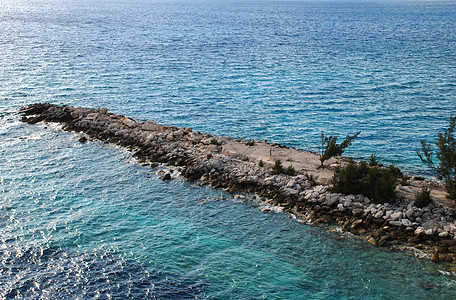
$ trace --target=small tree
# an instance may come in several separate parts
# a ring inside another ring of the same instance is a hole
[[[262,159],[260,159],[259,164],[260,167],[264,167],[264,163]]]
[[[295,169],[292,165],[288,166],[288,168],[284,168],[282,164],[281,160],[275,160],[275,163],[273,167],[272,166],[271,174],[274,175],[283,174],[281,173],[288,175],[293,176],[296,174],[296,170]]]
[[[430,144],[423,140],[421,142],[422,154],[417,151],[417,154],[422,162],[442,176],[444,180],[447,193],[448,193],[447,198],[452,199],[456,201],[456,142],[454,136],[454,131],[456,123],[456,117],[450,116],[450,120],[448,128],[443,133],[439,132],[437,136],[439,140],[435,143],[438,149],[435,155],[439,162],[438,166],[434,162],[434,152]]]
[[[347,194],[362,194],[371,199],[373,203],[382,203],[394,201],[397,176],[393,166],[385,168],[377,166],[370,166],[365,160],[358,163],[351,160],[343,167],[337,167],[331,181],[332,185],[330,189],[333,192]]]
[[[425,187],[422,187],[421,191],[416,194],[414,203],[416,207],[422,208],[431,204],[432,200],[430,194],[430,190]]]
[[[288,166],[286,170],[283,172],[287,175],[293,176],[297,173],[296,172],[295,168],[291,165],[289,166]]]
[[[285,169],[283,168],[281,160],[275,160],[275,163],[273,167],[272,168],[271,174],[276,175],[283,173],[284,173]]]
[[[341,144],[337,144],[338,137],[330,135],[329,137],[324,135],[324,133],[321,133],[321,140],[320,157],[321,167],[324,167],[324,162],[332,157],[341,156],[346,148],[351,145],[352,141],[359,135],[361,131],[358,131],[355,135],[351,136],[347,135],[345,140]]]
[[[369,166],[373,167],[374,166],[378,166],[380,161],[377,157],[378,156],[374,153],[372,153],[369,160]]]

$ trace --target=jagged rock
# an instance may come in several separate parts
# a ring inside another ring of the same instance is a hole
[[[378,244],[377,240],[373,237],[371,237],[367,239],[367,243],[368,242],[374,246],[377,246]]]
[[[386,211],[383,217],[385,220],[389,219],[390,217],[394,212],[393,210],[386,210]]]
[[[337,202],[338,202],[339,198],[338,195],[331,195],[331,196],[325,199],[324,203],[327,205],[331,207],[332,206]]]
[[[425,230],[423,227],[417,227],[414,233],[417,237],[418,236],[424,234]]]
[[[25,116],[20,120],[30,123],[43,121],[64,123],[64,130],[83,132],[89,137],[125,146],[135,151],[139,161],[145,164],[155,164],[160,161],[165,164],[182,166],[181,174],[189,180],[201,180],[215,187],[220,187],[232,192],[238,191],[257,192],[263,197],[272,198],[271,203],[288,209],[313,210],[308,219],[328,224],[335,218],[344,230],[348,229],[356,234],[364,234],[367,230],[376,234],[367,239],[369,243],[382,246],[406,240],[410,243],[448,241],[454,241],[456,233],[456,224],[453,217],[456,212],[439,206],[435,203],[423,209],[415,208],[412,203],[404,204],[371,204],[369,199],[361,195],[331,194],[326,186],[321,185],[313,187],[303,174],[292,177],[284,175],[271,175],[266,168],[260,168],[257,163],[249,162],[246,155],[231,152],[211,141],[216,140],[223,145],[230,139],[217,137],[183,128],[161,126],[152,121],[141,123],[121,115],[109,114],[107,109],[90,109],[48,104],[34,104],[20,109]],[[165,180],[171,179],[170,172],[159,175]],[[449,247],[456,247],[456,240],[454,244],[444,244]],[[383,226],[382,232],[374,231]]]
[[[130,128],[133,128],[137,126],[138,124],[137,122],[129,118],[124,118],[122,119],[121,119],[120,123]]]
[[[358,217],[362,216],[364,212],[364,210],[360,208],[356,208],[352,210],[352,212],[353,216]]]
[[[320,186],[316,186],[314,190],[315,193],[322,194],[326,192],[327,191],[327,187],[326,186],[318,185]]]
[[[364,222],[363,221],[362,219],[358,219],[356,220],[351,224],[351,228],[355,228]]]
[[[405,213],[405,216],[410,219],[413,215],[415,212],[413,208],[409,208]]]
[[[298,193],[298,191],[290,188],[284,188],[283,190],[286,194],[291,195],[297,195]]]
[[[402,212],[398,211],[400,212],[395,212],[390,215],[390,219],[394,221],[396,221],[400,220],[402,216]]]
[[[149,120],[142,124],[141,126],[142,130],[147,131],[157,131],[159,130],[159,126],[154,122]]]
[[[359,226],[356,230],[358,232],[355,232],[359,235],[362,235],[366,233],[367,231],[363,226]]]
[[[414,218],[421,217],[423,213],[421,209],[417,208],[415,209],[414,210],[413,216]]]
[[[97,119],[99,115],[99,113],[89,113],[84,119],[87,121],[93,121]]]
[[[412,222],[410,220],[406,219],[402,219],[401,222],[403,226],[408,227],[412,225]]]
[[[329,215],[325,215],[321,216],[319,220],[324,223],[331,223],[332,221],[332,217]]]
[[[363,211],[365,207],[362,203],[356,202],[354,202],[353,205],[353,207],[363,209]]]
[[[445,238],[449,236],[449,233],[446,231],[441,232],[439,233],[439,237]]]
[[[379,218],[383,217],[384,213],[384,212],[380,210],[380,211],[377,212],[374,216],[375,218]]]
[[[293,180],[293,179],[289,181],[285,186],[285,188],[294,188],[297,184],[296,180]]]
[[[345,199],[345,201],[343,203],[344,206],[348,208],[348,207],[352,206],[352,200],[350,199]]]
[[[384,246],[389,239],[391,237],[388,235],[384,235],[386,236],[383,236],[378,240],[377,245],[380,246]]]
[[[428,229],[424,231],[425,234],[429,236],[435,235],[433,234],[435,233],[434,229],[430,228],[432,229]]]
[[[264,207],[260,210],[263,212],[271,212],[272,210],[272,208],[268,206]]]
[[[398,227],[402,226],[402,222],[400,221],[396,221],[390,220],[389,223],[391,225]]]

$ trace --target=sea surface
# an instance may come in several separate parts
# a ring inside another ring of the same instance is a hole
[[[361,160],[375,153],[386,164],[394,163],[410,174],[432,175],[415,156],[422,139],[432,142],[456,111],[456,1],[342,1],[180,0],[0,0],[0,299],[383,299],[456,299],[456,276],[439,266],[411,254],[374,247],[350,235],[297,222],[291,215],[277,212],[261,213],[262,204],[251,195],[237,196],[179,179],[164,183],[155,172],[165,167],[152,168],[139,165],[127,150],[98,142],[79,143],[77,134],[62,131],[57,124],[30,125],[19,122],[19,107],[32,103],[41,102],[103,108],[141,120],[151,119],[162,124],[188,127],[211,134],[275,142],[305,150],[317,151],[321,132],[342,136],[362,131],[346,154]]]

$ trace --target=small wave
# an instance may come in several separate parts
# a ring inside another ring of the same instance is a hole
[[[187,299],[204,298],[200,289],[201,283],[195,279],[187,278],[174,278],[170,276],[147,270],[140,264],[127,261],[117,253],[96,251],[66,251],[55,248],[42,248],[22,249],[9,247],[3,250],[1,256],[2,263],[0,267],[0,298],[33,298],[74,299],[75,297],[92,298],[103,296],[126,299],[165,299]]]

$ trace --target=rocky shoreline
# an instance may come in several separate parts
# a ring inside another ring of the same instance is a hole
[[[144,164],[153,166],[160,163],[179,168],[181,175],[189,180],[200,180],[216,188],[222,188],[232,193],[241,192],[256,193],[266,204],[292,213],[302,220],[316,225],[333,224],[340,226],[341,230],[353,233],[375,246],[395,247],[401,249],[411,248],[423,250],[432,261],[456,263],[456,211],[435,202],[424,208],[418,208],[408,201],[399,201],[394,204],[374,204],[367,198],[361,195],[346,195],[330,193],[326,185],[318,185],[303,171],[303,167],[297,169],[297,175],[271,174],[270,164],[265,160],[260,163],[244,152],[234,150],[242,147],[249,147],[247,141],[236,140],[226,137],[216,137],[198,132],[194,132],[191,128],[181,128],[159,125],[152,121],[139,122],[125,116],[109,113],[107,109],[91,109],[64,105],[60,106],[47,103],[36,103],[23,108],[19,111],[24,115],[21,120],[30,124],[34,124],[41,121],[63,123],[63,129],[68,131],[83,132],[91,138],[127,147],[135,152],[134,156]],[[264,142],[271,155],[273,145]],[[169,173],[164,175],[163,180],[170,179]],[[274,145],[281,149],[286,147]],[[265,206],[264,211],[271,209]],[[81,142],[85,141],[83,136]]]

